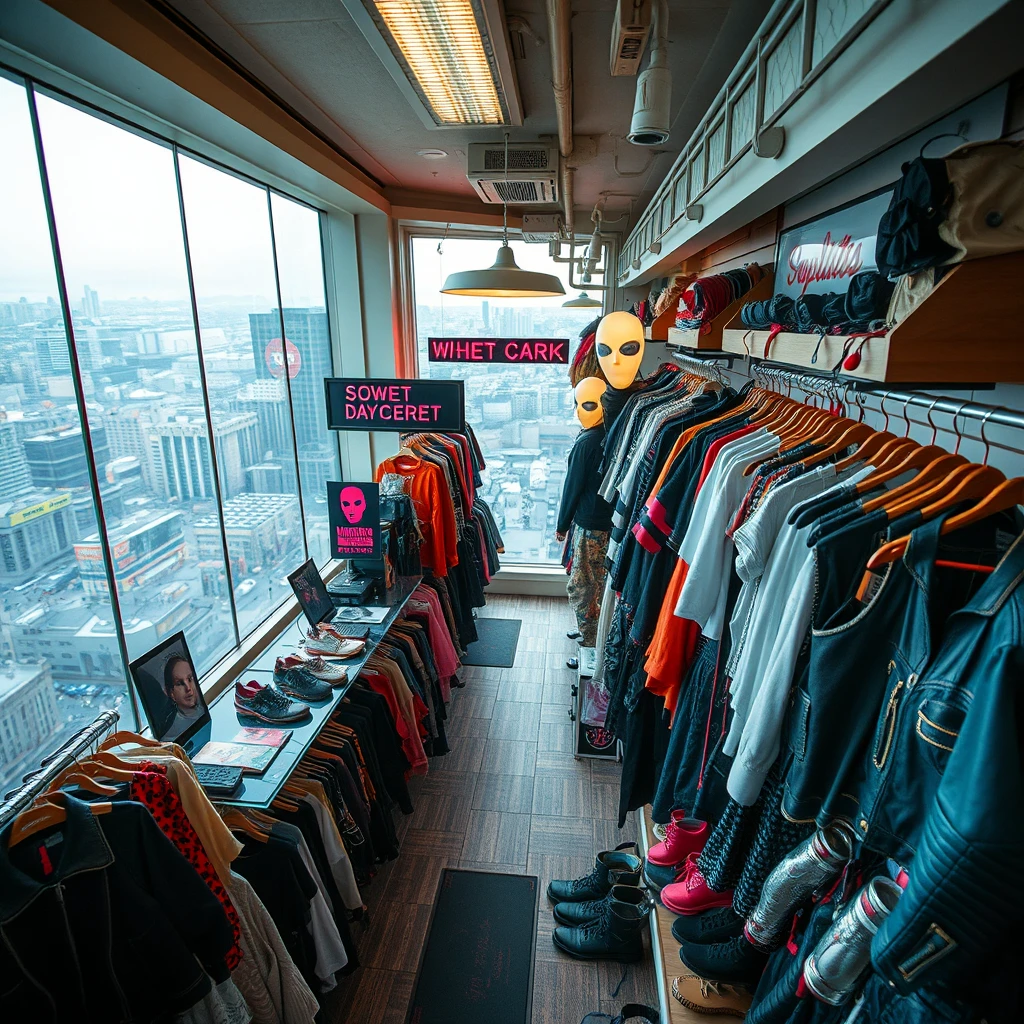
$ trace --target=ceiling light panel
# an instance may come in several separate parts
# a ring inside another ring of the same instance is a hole
[[[504,15],[498,0],[361,0],[383,42],[433,123],[438,126],[521,124],[521,113],[508,46]],[[355,5],[345,2],[350,11]]]

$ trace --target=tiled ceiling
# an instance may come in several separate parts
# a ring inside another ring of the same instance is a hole
[[[474,196],[465,175],[467,143],[500,141],[501,128],[432,129],[425,127],[339,0],[168,0],[171,5],[272,91],[329,136],[351,159],[386,187]],[[636,79],[611,76],[607,67],[615,0],[577,0],[573,4],[574,133],[577,139],[576,207],[585,210],[606,194],[609,220],[621,213],[638,214],[700,119],[769,8],[771,0],[671,0],[669,34],[673,89],[671,140],[654,151],[627,143]],[[530,141],[557,134],[544,0],[507,0],[506,16],[522,18],[544,43],[539,45],[525,35],[525,56],[515,61],[525,123],[510,130],[511,141]],[[448,158],[429,161],[417,155],[417,149],[446,149]]]

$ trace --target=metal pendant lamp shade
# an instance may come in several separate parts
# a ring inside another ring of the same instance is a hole
[[[512,249],[506,243],[499,248],[494,264],[488,268],[449,274],[441,291],[446,294],[516,298],[521,297],[548,297],[566,294],[561,282],[555,275],[523,270],[517,266]]]
[[[493,265],[488,268],[449,274],[440,292],[447,294],[470,296],[509,298],[549,297],[565,295],[564,287],[556,275],[522,270],[516,263],[512,249],[508,244],[507,217],[507,204],[503,202],[503,231],[502,242]],[[508,172],[508,132],[504,136],[504,167],[506,180]]]
[[[586,291],[582,291],[576,298],[570,299],[562,303],[562,308],[596,308],[602,306],[602,301],[597,298],[590,297]]]

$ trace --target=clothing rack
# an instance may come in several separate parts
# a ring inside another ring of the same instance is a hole
[[[74,735],[53,753],[44,758],[39,769],[25,780],[20,788],[10,793],[0,806],[0,828],[29,805],[58,775],[77,761],[81,754],[89,750],[96,741],[115,728],[120,718],[119,712],[112,709],[100,713],[91,724]]]

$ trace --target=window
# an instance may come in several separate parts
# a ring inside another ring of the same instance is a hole
[[[321,380],[332,372],[319,211],[183,153],[175,144],[0,75],[0,365],[0,788],[37,766],[41,755],[106,708],[119,707],[126,727],[136,727],[122,652],[137,657],[182,628],[201,672],[207,671],[291,593],[284,576],[311,554],[327,562],[324,481],[339,478],[338,445],[327,431]]]
[[[0,76],[0,136],[5,140],[0,172],[0,532],[2,608],[0,615],[0,790],[6,791],[39,762],[40,755],[92,720],[101,709],[118,708],[132,720],[110,601],[104,592],[83,586],[91,566],[78,559],[75,542],[98,532],[98,521],[87,475],[81,479],[81,468],[86,464],[82,424],[72,384],[67,333],[61,306],[26,88]],[[55,637],[73,637],[76,656],[56,665],[48,659]],[[84,660],[91,656],[95,666],[89,694],[81,684]]]
[[[492,264],[497,244],[496,239],[417,237],[412,239],[419,367],[421,377],[465,380],[466,415],[479,440],[487,466],[482,494],[494,513],[505,544],[503,563],[558,565],[562,546],[555,538],[555,521],[566,469],[567,452],[580,427],[575,417],[571,386],[566,365],[521,366],[430,363],[427,357],[427,339],[432,336],[477,337],[568,338],[570,353],[577,349],[581,330],[600,315],[600,308],[563,308],[562,303],[576,295],[569,285],[567,264],[554,264],[542,246],[511,242],[519,267],[559,275],[567,296],[547,299],[488,299],[443,295],[439,292],[448,273]]]

